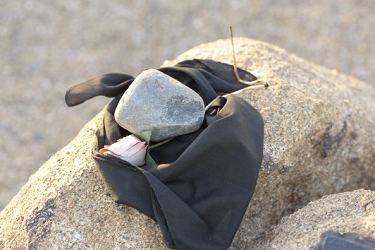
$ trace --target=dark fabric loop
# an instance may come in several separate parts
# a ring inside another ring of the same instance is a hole
[[[79,84],[73,86],[67,90],[65,97],[66,104],[70,107],[80,104],[96,96],[102,95],[108,97],[114,97],[118,94],[120,90],[125,88],[127,89],[130,84],[133,77],[129,75],[124,74],[112,73],[107,74],[103,74],[87,80]]]
[[[213,102],[212,103],[211,108],[220,108],[224,106],[227,100],[225,97],[220,97],[222,96],[215,98]]]
[[[227,98],[220,96],[219,96],[213,100],[212,103],[211,107],[206,111],[206,114],[204,122],[205,125],[210,124],[212,119],[215,119],[215,117],[221,109],[226,104],[227,100]]]
[[[115,142],[120,138],[130,134],[116,123],[113,115],[121,97],[133,80],[130,76],[119,79],[117,75],[112,80],[110,75],[87,81],[67,92],[67,104],[79,104],[92,97],[103,94],[116,97],[105,107],[103,126],[97,130],[98,143],[93,150],[93,157],[96,162],[111,195],[115,201],[135,208],[158,222],[167,246],[178,249],[225,249],[229,247],[253,194],[263,155],[264,124],[260,115],[249,103],[231,94],[227,98],[217,97],[222,93],[232,92],[247,86],[235,81],[233,66],[208,60],[188,60],[171,67],[158,69],[178,80],[198,93],[207,104],[215,99],[212,107],[206,112],[205,120],[200,129],[192,133],[178,136],[166,144],[150,149],[150,154],[157,165],[138,167],[114,156],[101,154],[97,151],[104,146]],[[256,80],[250,73],[240,70],[241,79]]]

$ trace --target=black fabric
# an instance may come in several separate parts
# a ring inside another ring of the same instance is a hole
[[[213,105],[206,113],[204,122],[199,130],[194,133],[178,136],[166,144],[150,149],[150,155],[158,165],[136,167],[116,157],[99,153],[98,149],[115,142],[120,138],[130,133],[118,126],[113,117],[114,112],[121,97],[133,80],[131,76],[119,74],[108,74],[97,77],[72,87],[67,91],[66,101],[69,106],[77,105],[97,95],[115,97],[105,109],[103,125],[97,132],[98,143],[93,152],[93,157],[114,200],[135,208],[158,222],[168,248],[185,249],[225,249],[229,247],[253,194],[263,154],[263,121],[259,113],[250,104],[236,96],[230,94],[227,98],[217,97],[225,93],[233,92],[247,86],[236,81],[233,71],[233,66],[209,60],[188,60],[171,67],[160,68],[159,70],[178,80],[198,93],[203,99],[206,105],[215,99]],[[256,78],[246,71],[238,70],[242,79],[255,80]]]

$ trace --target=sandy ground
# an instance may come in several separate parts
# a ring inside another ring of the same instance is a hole
[[[268,42],[274,44],[311,61],[375,84],[375,14],[375,0],[341,0],[321,1],[307,0],[257,1],[215,0],[166,1],[124,0],[105,1],[95,0],[38,1],[34,0],[16,1],[0,0],[2,7],[0,11],[0,77],[1,81],[0,102],[0,134],[1,138],[0,153],[0,211],[5,206],[27,180],[47,159],[73,139],[83,125],[102,109],[109,100],[105,98],[98,98],[74,108],[67,108],[64,102],[65,91],[70,86],[102,73],[117,72],[136,75],[146,68],[157,68],[164,60],[173,58],[196,45],[228,37],[228,26],[233,26],[235,36],[243,36]]]

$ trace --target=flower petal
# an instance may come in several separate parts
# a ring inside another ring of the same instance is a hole
[[[133,156],[131,155],[135,154],[140,151],[144,149],[146,149],[147,146],[145,142],[139,142],[135,144],[127,150],[121,154],[121,156],[126,157]]]
[[[143,165],[145,162],[145,158],[147,149],[146,147],[141,150],[131,155],[126,157],[120,156],[119,157],[124,160],[129,162],[130,163],[134,165],[139,166]]]
[[[125,137],[117,142],[109,146],[104,146],[104,148],[100,150],[101,153],[114,155],[132,164],[139,166],[143,165],[145,161],[145,157],[147,150],[147,144],[139,139],[134,135],[130,135]]]
[[[139,142],[141,142],[137,137],[133,135],[129,135],[120,140],[115,143],[111,144],[112,145],[105,147],[109,150],[115,153],[116,154],[121,155],[128,150],[135,144]]]

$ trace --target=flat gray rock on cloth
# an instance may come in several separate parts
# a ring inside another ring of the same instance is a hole
[[[152,130],[151,141],[159,141],[176,136],[193,132],[199,129],[203,121],[205,107],[202,98],[195,92],[171,77],[155,69],[148,69],[141,73],[134,81],[122,97],[115,111],[115,119],[120,126],[134,134],[139,135],[145,131]]]

